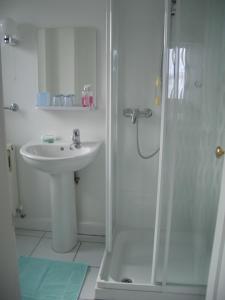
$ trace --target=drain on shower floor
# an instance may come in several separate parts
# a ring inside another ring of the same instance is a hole
[[[121,279],[121,282],[124,283],[132,283],[133,282],[132,279],[128,278],[125,278]]]

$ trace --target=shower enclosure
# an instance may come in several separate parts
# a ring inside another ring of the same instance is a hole
[[[96,299],[182,299],[187,300],[204,298],[207,283],[217,215],[223,164],[222,150],[216,146],[225,147],[224,117],[225,101],[225,2],[221,0],[122,0],[110,0],[108,12],[108,48],[110,53],[108,61],[108,99],[107,183],[106,250],[97,282]],[[154,156],[144,160],[138,153],[137,144],[136,117],[138,118],[139,134],[139,141],[143,156],[156,152]],[[152,114],[145,117],[144,113],[147,109],[151,109]]]

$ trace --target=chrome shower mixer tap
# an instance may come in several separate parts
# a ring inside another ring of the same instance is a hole
[[[142,110],[136,109],[127,108],[123,110],[123,114],[125,117],[129,117],[131,118],[131,122],[134,124],[135,124],[138,118],[148,118],[152,116],[152,110],[148,108]]]
[[[132,124],[136,124],[136,137],[137,151],[139,156],[143,159],[149,159],[153,157],[158,153],[160,149],[158,148],[154,151],[147,155],[144,155],[141,150],[140,148],[139,135],[139,127],[138,123],[139,118],[150,118],[152,115],[152,110],[148,108],[146,108],[142,110],[136,109],[127,108],[123,110],[123,115],[126,117],[132,118],[131,119]]]

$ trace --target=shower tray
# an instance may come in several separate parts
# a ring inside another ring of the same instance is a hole
[[[121,231],[116,234],[112,253],[105,252],[97,281],[96,290],[96,299],[134,300],[138,299],[149,300],[150,294],[152,300],[159,300],[163,299],[167,300],[171,299],[176,300],[180,300],[182,294],[182,300],[203,300],[205,293],[205,286],[188,286],[182,285],[182,281],[179,285],[175,284],[180,277],[179,270],[175,268],[171,271],[170,282],[166,287],[162,287],[160,280],[162,275],[163,259],[164,252],[159,253],[159,260],[156,284],[150,284],[151,280],[152,256],[152,247],[154,234],[153,231],[145,230],[130,230],[126,231]],[[190,267],[190,261],[188,256],[191,252],[191,249],[187,249],[187,244],[182,239],[182,233],[178,237],[178,241],[181,246],[181,254],[183,251],[182,247],[186,247],[187,261],[187,268]],[[179,252],[176,256],[180,259]],[[182,280],[187,281],[187,277]],[[191,277],[193,273],[189,273]]]

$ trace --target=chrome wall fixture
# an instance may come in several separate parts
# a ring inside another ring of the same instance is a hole
[[[150,118],[152,115],[152,110],[148,108],[147,108],[143,110],[127,108],[123,110],[123,115],[126,117],[130,117],[133,124],[135,124],[138,118]]]
[[[17,45],[18,41],[18,36],[17,25],[15,21],[10,18],[7,18],[0,21],[0,32],[1,42],[3,42],[3,44],[13,46]]]
[[[126,117],[132,118],[131,119],[132,124],[136,124],[136,142],[138,155],[143,159],[149,159],[153,157],[159,152],[160,148],[158,148],[154,151],[151,153],[147,155],[144,155],[141,150],[139,138],[139,128],[138,124],[139,118],[150,118],[152,115],[152,110],[148,108],[146,108],[142,110],[136,109],[127,108],[123,110],[123,115]]]
[[[14,103],[11,104],[11,105],[7,107],[8,106],[3,107],[4,110],[8,110],[13,112],[17,112],[19,109],[19,108],[18,104]]]
[[[4,44],[14,46],[17,44],[17,40],[13,37],[7,34],[5,34],[3,40]]]
[[[177,1],[176,0],[172,0],[171,3],[171,15],[172,17],[176,15],[176,3]]]

